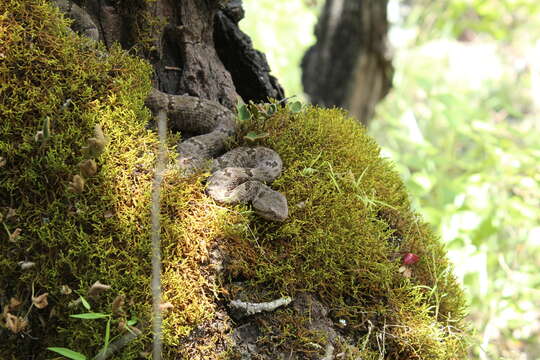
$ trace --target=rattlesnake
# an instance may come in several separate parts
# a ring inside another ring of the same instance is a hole
[[[281,175],[282,165],[281,157],[274,151],[264,147],[238,147],[224,154],[213,162],[212,173],[207,183],[207,193],[216,200],[224,202],[251,202],[257,214],[266,219],[277,221],[284,221],[288,215],[287,201],[284,195],[272,189],[264,183],[271,182]]]
[[[238,147],[213,160],[211,166],[212,174],[207,181],[207,193],[215,200],[226,203],[251,203],[255,212],[265,219],[275,221],[284,221],[288,216],[288,209],[286,197],[265,184],[274,181],[282,172],[282,161],[278,154],[273,150],[263,147]],[[185,95],[168,95],[154,88],[146,101],[146,105],[156,114],[161,111],[166,111],[171,130],[181,131],[183,136],[192,136],[180,143],[177,149],[179,154],[177,160],[178,167],[185,173],[189,174],[201,169],[211,160],[224,151],[226,140],[236,132],[235,116],[230,110],[215,102]]]
[[[224,152],[226,140],[236,132],[235,115],[227,108],[216,102],[185,95],[169,95],[154,88],[146,100],[146,104],[156,116],[160,112],[165,112],[172,130],[180,131],[185,139],[179,144],[177,150],[179,154],[177,160],[178,168],[187,175],[204,168],[207,163]],[[226,203],[251,203],[256,213],[267,220],[284,221],[288,216],[287,200],[284,195],[271,189],[266,183],[270,183],[281,174],[282,162],[278,154],[273,150],[262,147],[251,148],[241,147],[232,150],[213,161],[212,174],[207,181],[207,193],[215,200]],[[99,39],[99,30],[86,11],[69,0],[52,0],[67,15],[74,20],[74,30],[96,41]]]

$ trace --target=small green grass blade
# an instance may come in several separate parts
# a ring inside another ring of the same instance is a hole
[[[47,349],[51,351],[55,352],[70,359],[77,360],[86,360],[87,358],[86,356],[80,353],[66,348],[58,347],[48,347]]]
[[[111,315],[100,313],[81,313],[83,314],[78,314],[70,315],[70,317],[82,319],[98,319],[107,318]]]
[[[105,335],[103,351],[104,355],[107,351],[107,349],[109,345],[110,339],[110,329],[111,319],[110,316],[107,322]]]
[[[87,300],[82,296],[80,296],[80,299],[84,307],[88,310],[92,309],[91,308],[91,307]]]
[[[255,141],[266,138],[270,135],[269,134],[268,132],[263,132],[265,133],[258,134],[254,132],[250,132],[244,136],[244,140],[245,139],[249,141]]]

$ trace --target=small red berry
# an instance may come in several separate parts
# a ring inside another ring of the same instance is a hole
[[[403,257],[403,264],[408,265],[410,265],[414,264],[420,260],[419,256],[415,254],[411,253],[406,253]]]

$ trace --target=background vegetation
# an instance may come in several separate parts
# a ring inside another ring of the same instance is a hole
[[[395,51],[394,62],[396,69],[393,91],[378,108],[378,113],[369,130],[384,148],[384,154],[394,160],[411,193],[416,207],[439,233],[444,241],[471,303],[471,318],[478,333],[472,356],[479,359],[535,359],[540,357],[540,302],[538,298],[540,291],[540,184],[540,124],[540,3],[534,0],[453,0],[442,2],[419,0],[407,5],[395,0],[389,4],[389,17],[393,23],[390,39]],[[247,16],[240,25],[253,37],[256,46],[266,53],[276,76],[282,81],[288,94],[301,95],[300,71],[299,64],[304,51],[314,39],[312,34],[317,12],[323,1],[293,1],[245,0]]]

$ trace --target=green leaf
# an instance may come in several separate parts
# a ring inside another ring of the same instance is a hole
[[[42,126],[43,136],[44,140],[48,140],[50,137],[50,119],[47,115],[44,119],[43,125]]]
[[[138,320],[139,319],[133,318],[127,321],[127,323],[128,326],[135,326],[133,325],[137,324]]]
[[[107,318],[111,316],[109,314],[99,313],[81,313],[83,314],[78,314],[70,315],[70,317],[82,319],[96,319]]]
[[[110,316],[107,322],[105,336],[104,342],[104,346],[102,352],[105,354],[109,345],[110,337],[110,327],[111,319]]]
[[[77,360],[87,360],[86,356],[78,352],[71,350],[67,348],[57,347],[48,347],[47,349],[51,351],[55,352],[70,359]]]
[[[299,101],[295,101],[291,103],[289,103],[289,108],[291,112],[296,113],[300,112],[302,109],[302,103]]]
[[[245,104],[241,104],[243,105],[238,106],[238,117],[240,121],[245,121],[250,119],[251,118],[251,114]]]
[[[88,310],[92,309],[91,308],[91,307],[87,300],[82,296],[80,296],[80,299],[84,307]]]
[[[248,132],[243,138],[249,141],[255,141],[266,138],[267,137],[270,135],[268,132],[263,132],[265,133],[258,134],[254,132]]]

